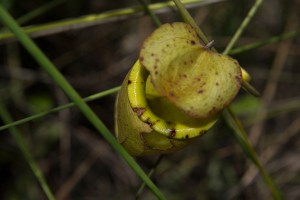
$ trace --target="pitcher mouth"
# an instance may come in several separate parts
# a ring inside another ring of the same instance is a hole
[[[149,73],[146,68],[142,66],[139,60],[137,60],[130,72],[128,82],[128,87],[127,91],[129,100],[131,107],[140,120],[149,125],[153,130],[166,136],[170,138],[181,139],[193,138],[204,134],[210,128],[216,123],[218,116],[214,119],[205,122],[201,121],[193,126],[192,127],[178,121],[174,121],[166,120],[154,113],[149,104],[146,97],[146,84]]]

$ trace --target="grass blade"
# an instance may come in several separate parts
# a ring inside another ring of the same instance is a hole
[[[230,133],[232,133],[233,137],[237,140],[241,147],[247,155],[250,160],[254,163],[260,172],[262,176],[264,181],[269,188],[271,192],[274,199],[277,200],[281,200],[284,198],[283,197],[270,175],[267,172],[260,161],[254,149],[250,143],[247,137],[247,135],[241,123],[232,111],[229,108],[223,112],[224,118],[228,125],[234,130]]]
[[[18,145],[25,158],[33,172],[41,186],[46,195],[49,200],[54,200],[55,198],[43,175],[37,163],[34,159],[31,152],[30,151],[27,146],[25,140],[17,128],[14,127],[10,127],[10,131]],[[9,123],[13,121],[10,115],[5,106],[4,102],[0,102],[0,116],[2,119],[4,123]]]
[[[148,5],[145,1],[146,0],[139,0],[140,3],[143,7],[145,11],[151,18],[155,25],[158,27],[161,25],[161,22],[154,12],[150,9]]]
[[[84,115],[99,132],[124,159],[129,165],[136,173],[145,183],[159,199],[165,199],[164,195],[161,192],[147,176],[141,168],[122,146],[118,143],[112,134],[101,120],[97,116],[91,109],[83,100],[59,71],[55,67],[53,64],[44,54],[32,40],[27,36],[19,25],[15,21],[0,3],[0,15],[1,19],[6,26],[13,32],[22,44],[41,66],[55,81],[63,90],[67,95],[76,105]]]
[[[76,29],[76,30],[105,23],[123,20],[134,17],[144,15],[144,6],[133,6],[131,7],[125,8],[103,12],[98,14],[92,14],[80,17],[73,19],[66,19],[58,21],[40,25],[33,25],[29,27],[24,28],[24,31],[32,37],[36,37],[54,34]],[[149,5],[149,9],[157,13],[160,12],[165,12],[165,10],[175,6],[172,2],[168,1],[166,2],[154,3]],[[225,0],[183,0],[182,2],[186,5],[191,5],[189,6],[197,5],[208,4],[217,2]],[[5,42],[3,41],[11,40],[15,38],[14,34],[8,31],[4,31],[6,32],[0,33],[0,42]]]
[[[157,167],[160,163],[163,160],[161,159],[165,156],[162,154],[161,154],[156,161],[151,169],[148,173],[147,175],[150,179],[151,178],[155,171]],[[139,187],[139,188],[136,194],[135,199],[138,200],[145,187],[145,183],[143,182]]]
[[[271,37],[271,38],[260,41],[255,42],[250,44],[244,45],[240,47],[235,48],[229,51],[229,54],[232,55],[238,54],[243,52],[255,49],[261,47],[265,45],[271,44],[296,37],[300,35],[300,29],[297,30],[285,33],[281,35]]]
[[[72,102],[61,106],[59,106],[48,111],[43,112],[33,115],[29,116],[29,117],[14,121],[6,124],[2,126],[0,126],[0,131],[4,130],[13,126],[15,126],[23,124],[27,122],[35,120],[45,116],[52,113],[58,112],[65,109],[70,108],[75,106],[75,103]],[[112,88],[102,92],[84,98],[82,99],[86,102],[92,101],[105,96],[116,92],[120,90],[120,86],[117,87],[113,88]]]
[[[50,11],[50,10],[63,3],[67,1],[65,0],[54,0],[56,1],[51,1],[41,6],[36,9],[31,11],[25,15],[17,19],[17,21],[19,24],[23,24],[45,13]]]
[[[243,32],[246,28],[253,17],[260,6],[262,4],[263,0],[256,0],[252,7],[249,11],[247,15],[236,32],[235,33],[231,40],[224,51],[223,50],[223,54],[227,55],[238,40]]]

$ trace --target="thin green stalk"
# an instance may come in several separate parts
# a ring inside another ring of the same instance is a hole
[[[11,127],[23,124],[27,122],[32,121],[52,113],[58,112],[65,109],[70,108],[75,106],[75,103],[72,102],[61,106],[59,106],[48,111],[46,111],[33,115],[29,116],[29,117],[14,121],[6,124],[2,126],[0,126],[0,131],[4,130]],[[82,99],[86,102],[92,101],[97,99],[111,94],[116,92],[120,90],[121,87],[119,85],[118,87],[112,88],[96,94],[95,94]]]
[[[247,135],[240,121],[239,120],[231,110],[230,107],[223,112],[224,118],[229,126],[233,129],[232,134],[239,143],[242,148],[244,151],[256,166],[260,172],[262,176],[264,181],[269,188],[271,192],[274,199],[276,200],[280,200],[284,199],[278,188],[271,177],[267,172],[260,161],[257,154],[249,141],[247,137]]]
[[[233,49],[229,51],[229,55],[233,55],[237,54],[254,49],[256,49],[265,45],[271,44],[285,40],[295,37],[300,35],[300,29],[286,33],[283,34],[278,36],[274,36],[268,39],[263,40],[254,42],[254,43],[249,44],[239,47]]]
[[[159,19],[154,12],[150,9],[148,5],[145,1],[146,0],[138,0],[144,8],[144,9],[148,15],[149,15],[156,26],[158,27],[162,24],[161,23]]]
[[[260,94],[250,83],[246,81],[242,81],[242,88],[250,94],[254,96],[255,97],[259,97],[260,95]]]
[[[50,11],[50,10],[63,3],[67,1],[65,0],[56,0],[48,2],[41,6],[29,12],[16,20],[19,24],[23,24],[45,13]]]
[[[223,50],[223,54],[227,55],[235,44],[240,37],[243,32],[248,25],[251,20],[256,12],[260,6],[262,4],[263,0],[256,0],[256,2],[255,2],[245,18],[238,29],[235,33],[231,40],[224,51]]]
[[[17,128],[13,127],[9,129],[25,158],[34,174],[41,186],[46,195],[49,200],[55,200],[55,198],[41,171],[37,163],[34,159],[31,152],[26,144],[25,140],[20,133]],[[4,123],[9,123],[13,121],[3,102],[0,99],[0,116],[2,119]]]
[[[147,175],[150,179],[151,178],[155,171],[157,167],[160,163],[162,159],[164,156],[165,155],[161,154],[156,161],[151,169]],[[141,194],[145,187],[145,183],[143,182],[140,186],[136,194],[135,198],[136,200],[139,199]]]
[[[258,116],[256,115],[251,117],[250,119],[246,120],[246,123],[244,120],[244,124],[248,125],[252,125],[266,120],[269,119],[277,117],[280,115],[286,114],[291,112],[295,112],[296,110],[300,110],[300,98],[296,98],[286,101],[281,101],[275,104],[268,106],[266,112],[267,112],[265,116],[263,115]]]
[[[80,17],[73,19],[66,19],[55,22],[39,25],[34,25],[24,28],[24,31],[32,37],[36,37],[40,36],[53,34],[76,29],[80,29],[105,23],[109,22],[122,20],[127,19],[130,17],[134,17],[142,15],[144,12],[143,6],[134,6],[125,8],[103,12],[98,14],[92,14]],[[168,1],[169,2],[163,2],[151,4],[149,5],[149,9],[156,12],[159,12],[168,8],[175,7],[175,6],[172,2]],[[8,31],[4,31],[6,32],[0,33],[0,43],[7,40],[11,40],[15,38],[14,34]],[[210,0],[183,0],[185,5],[189,5],[203,3],[209,3]]]
[[[96,129],[110,144],[123,158],[136,173],[145,183],[159,199],[166,199],[159,189],[156,186],[147,176],[141,168],[122,146],[117,142],[115,138],[106,126],[83,100],[75,90],[65,78],[57,69],[53,64],[38,47],[24,32],[21,28],[10,15],[0,3],[0,17],[3,22],[16,36],[22,44],[27,50],[35,59],[40,65],[55,81],[75,104]]]

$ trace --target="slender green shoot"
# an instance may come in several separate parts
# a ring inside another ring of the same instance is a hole
[[[276,43],[285,40],[290,39],[296,37],[300,35],[300,29],[297,30],[282,34],[283,35],[274,36],[268,39],[265,39],[260,41],[256,41],[256,42],[232,49],[229,51],[229,55],[233,55],[237,54],[251,50],[256,49],[265,45]]]
[[[231,131],[233,137],[237,140],[241,147],[248,156],[249,158],[256,166],[261,173],[264,181],[269,188],[271,192],[274,199],[276,200],[280,200],[284,199],[280,191],[277,187],[270,175],[267,172],[260,161],[257,154],[249,141],[247,137],[247,135],[240,121],[239,120],[231,110],[230,107],[223,112],[224,118],[227,123],[233,130],[232,133]]]
[[[150,9],[148,5],[145,1],[146,0],[138,0],[144,8],[145,12],[149,15],[156,26],[158,27],[162,24],[161,23],[159,19],[154,12]]]
[[[123,158],[128,164],[145,183],[154,194],[160,199],[166,199],[164,196],[154,183],[149,179],[145,173],[141,168],[123,147],[117,142],[115,138],[106,126],[83,100],[76,91],[65,78],[32,40],[28,36],[10,15],[0,3],[0,18],[7,27],[14,33],[21,43],[40,65],[55,81],[63,90],[66,94],[76,105],[84,115],[91,123],[96,129],[110,144]]]
[[[72,102],[61,106],[59,106],[48,111],[46,111],[33,115],[29,116],[29,117],[14,121],[6,124],[2,126],[0,126],[0,131],[4,130],[13,126],[15,126],[23,124],[27,122],[35,120],[45,116],[49,114],[58,112],[65,109],[70,108],[75,106],[75,103]],[[96,94],[88,96],[88,97],[82,99],[86,102],[92,101],[108,95],[115,93],[120,90],[121,87],[119,85],[118,87],[112,88]]]
[[[246,81],[242,81],[242,88],[250,94],[254,96],[255,97],[259,97],[260,95],[260,94],[250,83]]]
[[[16,20],[20,25],[25,23],[35,18],[48,12],[57,6],[67,1],[65,0],[56,0],[48,2],[41,6],[27,13],[21,17],[17,19]],[[1,31],[3,31],[2,29]]]
[[[31,152],[26,144],[25,140],[22,135],[18,130],[16,127],[10,127],[9,131],[10,131],[18,145],[25,158],[34,174],[41,186],[46,195],[49,200],[55,200],[55,198],[40,169],[37,163],[33,157]],[[4,102],[1,101],[1,98],[0,101],[0,116],[2,119],[4,123],[9,123],[13,121],[13,120],[5,106]]]
[[[246,28],[253,17],[262,3],[264,1],[262,0],[256,0],[252,7],[249,11],[247,15],[234,35],[231,39],[231,40],[224,51],[223,50],[223,54],[227,55],[235,44],[239,39],[243,32]]]
[[[79,17],[74,19],[65,19],[54,22],[46,23],[48,24],[34,25],[24,28],[24,31],[32,37],[36,37],[58,33],[59,33],[76,29],[80,29],[105,23],[122,20],[142,15],[144,14],[144,6],[133,6],[131,7],[125,8],[108,11],[97,14],[92,14],[84,16]],[[149,9],[156,12],[161,12],[169,9],[175,6],[173,2],[168,1],[164,2],[154,3],[149,5]],[[11,40],[15,38],[14,34],[8,31],[3,31],[5,32],[0,33],[0,42]],[[210,0],[183,0],[182,2],[186,5],[191,5],[203,3],[209,3]],[[215,1],[211,2],[214,3]]]
[[[165,155],[161,154],[156,161],[153,166],[150,170],[147,175],[150,179],[151,178],[155,171],[157,167],[160,163],[162,160],[164,156]],[[145,183],[143,182],[140,186],[137,192],[135,197],[136,199],[137,200],[141,197],[140,196],[142,193],[145,187]]]

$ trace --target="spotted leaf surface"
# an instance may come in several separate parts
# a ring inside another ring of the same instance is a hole
[[[201,45],[195,31],[190,25],[179,22],[169,24],[165,24],[155,30],[152,34],[144,43],[141,50],[139,59],[141,64],[150,72],[150,78],[155,90],[183,112],[192,117],[200,119],[214,118],[233,100],[240,88],[242,76],[240,67],[237,61],[227,56],[216,53]]]

